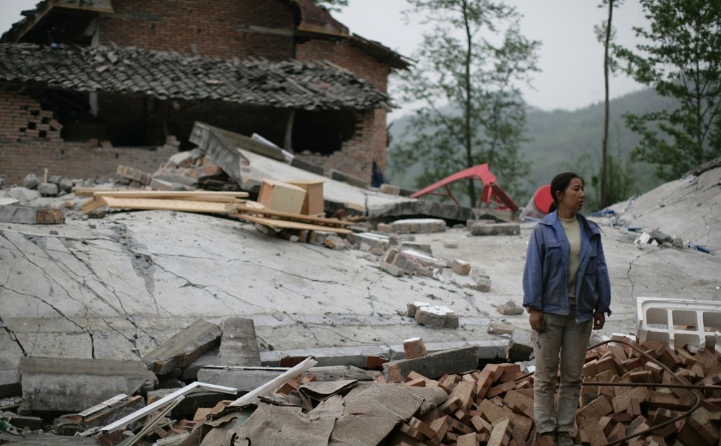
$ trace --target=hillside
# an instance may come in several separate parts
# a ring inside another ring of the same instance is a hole
[[[545,111],[530,107],[527,116],[527,136],[529,141],[523,145],[522,152],[525,159],[531,163],[531,170],[527,185],[529,194],[540,185],[549,183],[554,174],[564,170],[574,170],[590,179],[592,169],[596,169],[600,161],[604,107],[603,102],[573,111],[558,110]],[[609,144],[609,153],[613,155],[620,153],[622,158],[626,157],[638,141],[638,137],[624,126],[622,115],[629,112],[640,113],[667,108],[673,104],[672,100],[658,96],[653,90],[644,90],[611,100],[611,118]],[[634,163],[635,192],[645,192],[663,183],[653,176],[653,169],[641,163]],[[416,189],[415,178],[421,170],[419,165],[401,172],[393,170],[391,165],[388,169],[388,176],[394,184],[411,189]],[[389,151],[406,139],[405,132],[408,127],[410,116],[405,116],[393,122],[390,133],[393,140]],[[587,193],[594,193],[588,185]],[[516,197],[518,201],[526,201],[521,197]]]

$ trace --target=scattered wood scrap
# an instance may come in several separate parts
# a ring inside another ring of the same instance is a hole
[[[307,222],[318,225],[327,226],[334,226],[339,227],[346,226],[350,226],[352,223],[336,219],[332,219],[294,213],[279,211],[271,209],[261,209],[243,204],[232,204],[227,206],[229,210],[237,214],[251,214],[251,216],[255,216],[278,217],[274,220],[279,219],[291,221]]]

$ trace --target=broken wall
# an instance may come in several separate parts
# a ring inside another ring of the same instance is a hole
[[[0,140],[17,141],[43,140],[54,141],[61,141],[59,126],[53,124],[53,112],[49,110],[43,110],[40,102],[29,96],[6,88],[0,88]]]
[[[50,173],[72,178],[114,177],[119,163],[147,171],[154,171],[178,150],[176,146],[168,144],[156,148],[124,147],[115,147],[108,149],[97,147],[93,144],[83,143],[51,142],[34,141],[30,142],[18,142],[0,143],[0,176],[4,177],[7,184],[22,184],[22,180],[28,173],[36,173],[47,167]]]
[[[295,27],[295,16],[291,7],[277,0],[266,1],[248,0],[189,0],[181,1],[115,0],[113,4],[115,14],[101,14],[100,45],[111,45],[130,46],[163,51],[174,50],[190,55],[196,52],[205,57],[233,58],[262,57],[271,60],[285,60],[293,57],[293,40],[292,33]],[[288,35],[281,35],[285,30]]]

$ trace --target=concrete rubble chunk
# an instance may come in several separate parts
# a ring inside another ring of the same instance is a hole
[[[505,304],[501,304],[496,307],[499,312],[504,315],[519,315],[524,313],[524,308],[518,305],[512,300],[508,300]]]
[[[477,268],[473,268],[471,272],[471,277],[475,284],[472,288],[478,291],[486,292],[490,291],[491,285],[491,279],[484,270]]]
[[[471,234],[475,236],[507,235],[520,235],[520,223],[492,223],[488,224],[484,223],[474,223],[471,229]]]
[[[348,242],[344,239],[336,235],[333,235],[326,237],[324,241],[324,245],[334,250],[344,250],[348,248]]]
[[[475,370],[478,365],[478,346],[470,346],[461,348],[432,353],[420,358],[398,360],[389,362],[383,365],[384,377],[391,382],[404,382],[409,373],[415,372],[427,378],[436,379],[445,374],[452,374]]]
[[[415,316],[415,320],[417,324],[429,327],[442,328],[458,328],[458,317],[454,311],[444,306],[421,306],[416,309]]]
[[[58,185],[53,183],[41,183],[37,188],[41,195],[47,197],[52,197],[57,196],[59,191],[58,189]]]
[[[84,410],[90,405],[98,404],[119,394],[133,394],[147,382],[153,382],[156,378],[142,363],[134,361],[123,361],[91,359],[22,357],[19,369],[22,379],[22,409],[27,411],[50,412],[78,412]]]
[[[237,366],[260,366],[261,362],[260,357],[254,322],[252,319],[244,318],[230,318],[223,321],[221,325],[222,334],[217,362],[218,365]]]
[[[517,362],[528,361],[533,353],[533,346],[531,336],[531,331],[515,327],[508,349],[507,359],[512,362]]]
[[[14,187],[7,192],[8,196],[18,200],[22,203],[26,203],[36,199],[40,197],[40,193],[36,190],[32,190],[24,187]]]
[[[447,227],[446,222],[441,219],[412,219],[396,220],[390,224],[390,231],[397,234],[418,233],[428,233],[445,232]]]
[[[379,248],[383,250],[383,251],[387,250],[390,245],[390,239],[388,236],[375,233],[354,233],[347,236],[352,244],[360,246],[364,243],[369,246],[369,250],[375,248]]]
[[[59,184],[63,177],[60,175],[54,175],[50,177],[49,176],[48,182],[54,184],[59,185]]]
[[[25,188],[33,190],[37,188],[41,182],[40,180],[35,174],[31,173],[26,176],[23,180],[23,184]]]
[[[72,192],[72,191],[74,184],[73,180],[68,178],[63,178],[59,181],[58,185],[60,192],[68,193]]]
[[[205,383],[226,386],[236,388],[240,392],[248,392],[256,389],[278,377],[289,369],[282,367],[239,367],[207,366],[200,369],[198,373],[198,380]],[[361,381],[371,381],[375,378],[372,373],[355,366],[327,366],[325,367],[313,367],[308,371],[316,375],[317,381],[335,381],[339,379],[353,379]]]
[[[413,318],[415,318],[416,313],[418,309],[422,307],[427,307],[431,305],[427,302],[418,301],[414,301],[412,302],[407,304],[407,309],[406,316]]]
[[[0,372],[0,398],[2,398],[21,395],[21,388],[19,375],[17,370],[4,370]]]
[[[106,425],[114,422],[136,411],[145,407],[145,401],[143,397],[139,395],[135,396],[128,396],[124,394],[120,394],[87,409],[77,414],[65,415],[56,420],[56,424],[76,425],[81,430],[85,430]],[[70,427],[66,426],[66,430]]]
[[[173,155],[169,158],[167,164],[171,165],[174,167],[182,166],[180,167],[188,167],[192,165],[194,161],[192,152],[187,151],[183,151],[185,152],[180,152]]]
[[[406,359],[410,359],[423,357],[427,355],[427,350],[425,344],[421,338],[412,338],[403,341],[403,345]]]
[[[400,247],[404,250],[412,250],[417,252],[421,252],[430,256],[433,256],[432,249],[431,245],[427,244],[408,241],[402,241]]]
[[[450,264],[452,270],[457,274],[465,276],[470,274],[471,270],[471,266],[470,263],[461,260],[453,259]]]
[[[11,206],[0,206],[0,222],[22,224],[61,224],[65,222],[64,215],[60,209],[47,209],[24,206],[9,205]]]
[[[221,329],[215,324],[202,320],[198,320],[168,340],[146,355],[142,360],[150,370],[159,375],[164,375],[177,368],[183,368],[188,366],[205,353],[218,344],[221,336]]]
[[[397,277],[401,277],[405,275],[405,272],[400,268],[395,265],[384,262],[380,262],[380,268],[385,271],[392,275]]]

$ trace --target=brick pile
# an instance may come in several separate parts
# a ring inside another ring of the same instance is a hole
[[[44,140],[51,141],[61,141],[60,132],[63,126],[54,119],[53,112],[49,110],[42,110],[41,104],[29,97],[15,92],[2,89],[0,93],[0,117],[0,139],[12,141]]]

